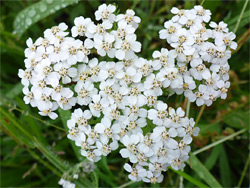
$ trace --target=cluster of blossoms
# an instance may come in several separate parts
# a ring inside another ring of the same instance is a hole
[[[157,67],[157,69],[163,66],[165,67],[158,74],[158,80],[165,82],[162,87],[165,87],[177,94],[183,94],[189,99],[190,103],[195,101],[198,106],[205,104],[209,106],[218,98],[225,99],[227,96],[227,92],[230,85],[228,72],[229,68],[228,60],[231,56],[231,49],[235,50],[237,47],[237,43],[233,41],[236,37],[234,33],[229,31],[227,24],[222,21],[217,24],[211,21],[210,24],[211,13],[209,10],[205,10],[202,6],[196,6],[190,10],[180,10],[175,7],[171,9],[171,12],[176,15],[170,20],[164,23],[165,28],[159,32],[161,39],[165,39],[173,48],[173,50],[162,49],[161,52],[157,51],[153,54],[153,58],[158,58],[158,64],[154,63]],[[207,29],[205,24],[208,24],[213,29]]]
[[[177,15],[170,21],[165,23],[165,29],[160,31],[160,38],[166,39],[174,49],[170,50],[162,49],[153,53],[153,60],[147,60],[136,55],[141,49],[141,45],[136,39],[135,32],[141,19],[136,16],[134,10],[127,10],[125,14],[115,14],[116,9],[114,5],[102,4],[95,13],[96,21],[102,21],[96,24],[90,18],[78,17],[74,19],[75,26],[71,29],[72,37],[67,36],[67,25],[63,23],[44,31],[44,38],[39,38],[33,43],[31,39],[26,40],[28,47],[25,51],[26,58],[25,62],[26,70],[19,70],[19,75],[22,79],[24,98],[25,104],[29,103],[40,110],[39,114],[55,119],[57,115],[54,111],[59,108],[67,110],[77,105],[82,107],[75,109],[67,123],[69,130],[68,138],[74,141],[77,146],[81,147],[81,154],[91,161],[96,162],[120,146],[124,146],[120,151],[121,157],[129,159],[130,164],[126,163],[123,168],[130,173],[129,178],[134,181],[140,181],[156,183],[163,180],[162,172],[166,171],[169,166],[176,170],[181,169],[185,166],[184,162],[188,159],[192,137],[198,135],[199,129],[194,127],[195,123],[192,118],[185,117],[184,111],[180,108],[175,110],[157,98],[167,91],[183,94],[192,102],[196,100],[197,105],[205,104],[209,105],[218,97],[225,98],[227,88],[229,87],[228,76],[229,67],[227,61],[231,55],[227,47],[236,48],[236,43],[232,41],[235,37],[234,33],[229,33],[226,24],[222,22],[217,26],[213,21],[210,25],[216,29],[210,30],[205,28],[205,23],[209,21],[211,13],[200,6],[196,6],[191,10],[179,10],[173,7],[172,12]],[[94,55],[108,56],[111,61],[100,61]],[[209,40],[214,39],[214,44]]]
[[[75,183],[71,182],[71,181],[75,179],[75,180],[79,178],[79,176],[81,176],[83,177],[94,171],[96,167],[94,163],[90,161],[84,161],[80,163],[79,163],[73,167],[73,168],[68,171],[67,171],[63,174],[61,179],[59,180],[58,184],[59,184],[64,188],[75,188]]]

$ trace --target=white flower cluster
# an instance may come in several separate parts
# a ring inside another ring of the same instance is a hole
[[[67,123],[69,130],[68,138],[74,141],[76,145],[81,147],[81,154],[91,161],[96,162],[120,146],[125,146],[120,151],[121,156],[128,159],[132,165],[126,163],[123,167],[130,173],[129,178],[134,181],[140,181],[156,183],[163,180],[162,172],[167,170],[168,165],[177,170],[185,167],[184,163],[188,158],[192,136],[198,136],[199,128],[194,127],[195,123],[193,119],[185,117],[184,111],[180,108],[175,110],[162,101],[158,99],[166,90],[173,91],[179,94],[183,93],[191,101],[196,101],[198,105],[205,104],[209,105],[218,97],[225,98],[227,89],[229,85],[227,60],[230,56],[230,52],[226,47],[236,48],[236,44],[232,40],[234,36],[225,26],[222,22],[217,26],[212,21],[211,26],[217,27],[213,30],[205,29],[204,23],[209,21],[211,12],[198,6],[191,10],[179,10],[173,7],[172,12],[176,14],[171,21],[165,23],[166,29],[160,31],[160,37],[166,39],[174,49],[169,51],[165,49],[153,53],[153,60],[147,60],[136,55],[141,49],[141,44],[137,41],[134,33],[140,22],[140,18],[136,16],[134,10],[127,10],[125,14],[115,14],[116,9],[114,5],[102,4],[95,13],[96,20],[102,23],[95,24],[90,18],[78,17],[74,19],[75,26],[71,29],[72,37],[68,37],[67,25],[63,23],[44,32],[44,38],[39,38],[33,43],[31,39],[26,40],[28,47],[25,51],[26,58],[25,62],[26,70],[19,70],[19,75],[22,79],[24,98],[25,104],[29,103],[40,110],[39,114],[55,119],[58,115],[54,112],[59,107],[66,110],[80,104],[81,108],[75,109]],[[111,61],[100,61],[95,57],[96,53],[101,56],[108,56]],[[208,39],[214,39],[215,43],[208,42]],[[213,66],[207,68],[209,62]]]
[[[205,104],[209,106],[218,98],[225,99],[227,96],[227,92],[230,85],[228,72],[229,68],[228,60],[231,56],[230,48],[234,50],[237,48],[237,43],[233,41],[236,37],[234,33],[228,31],[227,24],[222,21],[218,24],[214,22],[209,23],[211,14],[210,10],[206,10],[201,6],[194,6],[194,8],[190,10],[180,10],[175,7],[171,9],[171,12],[176,15],[170,20],[164,23],[165,28],[159,32],[161,39],[165,39],[174,49],[169,51],[166,49],[162,49],[161,52],[154,52],[153,57],[158,59],[157,68],[158,69],[164,66],[158,74],[158,79],[163,82],[163,87],[168,88],[177,94],[183,94],[192,102],[196,101],[197,106]],[[205,24],[209,24],[212,29],[207,29]],[[175,57],[176,62],[172,61]]]
[[[61,178],[58,183],[60,185],[64,188],[75,188],[75,184],[69,181],[62,178]]]
[[[79,177],[83,177],[94,171],[96,167],[94,163],[90,161],[86,160],[84,162],[78,163],[68,171],[64,172],[64,173],[58,183],[60,185],[64,188],[75,188],[75,183],[73,183],[73,180],[75,180],[79,178]]]

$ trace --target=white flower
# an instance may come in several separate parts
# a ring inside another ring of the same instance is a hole
[[[97,38],[97,36],[94,40],[94,46],[97,50],[97,53],[102,56],[105,56],[107,54],[109,57],[113,58],[115,55],[116,50],[113,47],[113,42],[115,41],[115,37],[113,35],[106,33],[105,35],[101,36],[99,37],[101,38]]]
[[[161,69],[159,73],[156,76],[157,79],[162,82],[163,87],[166,88],[170,86],[172,88],[180,88],[182,86],[183,82],[182,76],[178,74],[178,69],[176,68],[163,68],[165,69]]]
[[[78,35],[81,36],[85,36],[91,38],[93,36],[89,31],[88,27],[92,24],[93,24],[93,23],[90,18],[87,18],[83,19],[85,18],[81,16],[76,18],[75,18],[74,22],[75,26],[71,28],[72,35],[73,37],[77,37]]]
[[[77,123],[79,130],[84,131],[85,131],[87,127],[88,129],[89,123],[88,125],[88,121],[92,116],[91,112],[88,110],[83,111],[79,108],[75,110],[73,114],[72,112],[71,119],[67,121],[67,125],[69,129],[70,129],[74,128]]]
[[[99,38],[106,33],[106,30],[111,29],[113,25],[108,21],[106,20],[104,21],[100,24],[95,25],[94,23],[89,24],[89,25],[88,29],[90,33],[94,35],[93,38]]]
[[[217,85],[220,90],[221,94],[220,96],[223,100],[224,99],[227,97],[227,93],[228,89],[230,86],[230,82],[227,81],[225,82],[221,80],[217,82]]]
[[[197,16],[200,17],[201,21],[207,22],[206,23],[210,21],[211,17],[211,11],[209,10],[205,10],[202,6],[198,5],[197,5],[193,7],[195,8],[193,9],[197,12]]]
[[[108,78],[112,78],[116,77],[120,72],[121,74],[123,70],[123,66],[122,62],[101,62],[99,63],[100,71],[99,76],[102,81],[106,80]],[[101,86],[100,89],[102,89]]]
[[[83,43],[81,40],[74,40],[73,38],[69,38],[62,44],[62,48],[65,59],[67,59],[67,63],[70,65],[73,65],[77,63],[78,62],[82,62],[85,56],[85,55],[80,49]]]
[[[135,12],[133,10],[129,9],[127,10],[125,15],[123,14],[121,14],[117,15],[117,17],[116,21],[118,21],[118,23],[122,21],[124,21],[128,24],[132,25],[136,30],[138,26],[138,25],[141,21],[141,19],[137,16],[135,16]]]
[[[63,97],[61,96],[65,93],[68,93],[65,95],[68,95],[72,93],[74,93],[68,88],[66,88],[61,85],[57,85],[57,86],[53,88],[53,90],[51,94],[52,99],[56,101],[58,101]]]
[[[95,87],[94,89],[94,84],[89,81],[85,81],[87,82],[78,82],[75,87],[75,91],[76,91],[78,95],[77,96],[77,103],[81,105],[88,105],[92,100],[93,95],[95,95],[99,92],[98,91]]]
[[[161,183],[163,180],[163,175],[159,172],[155,172],[153,173],[150,171],[147,172],[147,177],[143,179],[144,182],[148,182],[148,183],[150,182],[155,184],[156,183]]]
[[[237,43],[233,41],[236,37],[236,36],[233,32],[229,32],[231,33],[221,34],[221,36],[215,38],[215,43],[217,46],[221,46],[226,45],[224,46],[229,46],[231,49],[236,50],[237,46]]]
[[[190,72],[193,77],[198,80],[202,80],[204,77],[204,79],[208,77],[209,77],[210,72],[206,67],[204,64],[199,64],[195,67],[190,69]]]
[[[53,120],[57,118],[59,116],[54,112],[52,112],[58,109],[58,105],[55,103],[48,103],[50,104],[46,106],[42,105],[39,105],[38,108],[40,110],[39,114],[43,116],[49,116],[52,120],[53,118]]]
[[[129,158],[131,163],[136,163],[138,160],[136,156],[137,150],[137,144],[139,143],[140,139],[141,138],[137,135],[132,134],[131,136],[125,135],[121,141],[124,145],[125,146],[127,147],[122,149],[119,152],[123,158]]]
[[[137,40],[136,42],[136,36],[134,35],[127,35],[125,38],[125,40],[122,40],[120,39],[115,42],[115,47],[117,50],[115,56],[117,59],[122,60],[126,58],[134,57],[133,56],[135,51],[136,52],[140,52],[141,50],[141,42],[140,44]]]
[[[72,67],[66,62],[62,62],[60,63],[56,63],[58,64],[54,65],[54,70],[58,72],[60,75],[62,79],[62,83],[65,84],[67,84],[71,82],[71,78],[75,77],[76,75],[77,77],[77,69],[73,67]]]
[[[61,97],[59,101],[57,101],[58,105],[64,110],[68,110],[72,108],[72,106],[75,106],[76,102],[76,98],[74,97],[73,96],[74,93],[71,90],[70,92],[66,92],[61,94]]]
[[[103,119],[102,117],[101,123],[96,124],[94,128],[95,131],[100,134],[100,139],[102,143],[106,143],[108,142],[110,138],[116,139],[118,138],[116,134],[117,134],[119,130],[112,126],[111,123],[111,119],[110,119],[106,116],[105,115]]]
[[[48,39],[50,41],[55,41],[57,36],[63,37],[69,34],[67,33],[69,32],[65,32],[65,29],[66,31],[68,27],[65,23],[61,23],[57,26],[55,26],[50,29],[46,29],[44,32],[44,37]]]
[[[58,183],[60,186],[61,184],[63,188],[75,188],[75,184],[62,178],[61,178],[59,182]]]
[[[153,121],[153,123],[159,126],[161,126],[165,124],[164,122],[166,119],[168,115],[167,109],[168,105],[162,102],[158,102],[156,106],[156,109],[150,109],[148,112],[148,118]]]
[[[29,86],[30,82],[30,81],[32,78],[32,69],[28,69],[24,70],[20,69],[19,68],[18,75],[21,79],[21,81],[22,85],[27,86]]]
[[[89,105],[90,110],[93,115],[93,116],[100,117],[101,113],[101,111],[109,105],[109,101],[105,98],[101,98],[101,96],[99,95],[93,95],[93,104],[92,101]]]
[[[228,31],[227,24],[222,21],[220,22],[219,23],[219,24],[214,23],[216,22],[210,22],[209,26],[213,28],[214,28],[213,33],[214,37],[215,36],[219,34],[225,32],[223,33],[228,33]]]
[[[189,158],[188,155],[182,155],[180,151],[181,150],[175,150],[171,155],[171,163],[170,163],[172,168],[176,170],[177,170],[181,169],[185,167],[184,161],[185,161]]]
[[[37,48],[35,44],[33,42],[31,38],[28,38],[26,42],[26,45],[29,47],[25,49],[24,54],[25,52],[25,57],[29,57],[30,56],[36,52],[36,48]]]
[[[129,177],[130,180],[135,181],[140,181],[145,177],[147,176],[147,172],[142,166],[138,165],[137,164],[135,168],[130,167],[132,166],[127,163],[125,163],[124,168],[126,171],[130,173],[128,177]]]
[[[170,38],[175,34],[176,34],[179,29],[181,29],[181,25],[177,23],[175,23],[171,20],[168,21],[164,23],[164,27],[167,29],[164,29],[160,30],[159,35],[160,39],[167,39],[167,42],[170,43],[171,43],[172,39]]]
[[[156,143],[162,142],[170,149],[176,149],[178,144],[176,140],[174,139],[173,138],[177,136],[177,132],[174,128],[170,128],[167,132],[167,129],[165,127],[161,126],[157,127],[156,126],[153,130],[153,133],[151,135],[152,140]]]
[[[154,51],[152,56],[154,57],[152,58],[158,59],[154,61],[152,65],[153,65],[154,70],[158,70],[162,68],[163,67],[169,68],[173,68],[175,65],[175,59],[177,55],[175,50],[172,50],[168,51],[167,49],[163,48],[162,47],[161,52],[158,51]]]
[[[37,106],[36,101],[34,98],[34,92],[33,94],[34,87],[31,88],[31,90],[30,92],[28,87],[24,87],[22,90],[24,94],[25,95],[23,99],[24,99],[26,105],[27,104],[31,104],[32,107],[36,107]]]
[[[126,24],[128,23],[124,21],[120,21],[119,20],[118,25],[117,31],[114,32],[118,39],[123,39],[128,35],[130,35],[134,33],[135,32],[135,28],[132,26],[128,24]]]
[[[103,4],[99,6],[97,11],[95,13],[95,17],[97,21],[102,19],[103,20],[107,20],[111,22],[112,24],[115,21],[116,17],[113,13],[114,11],[115,13],[116,8],[115,6],[110,4],[108,6],[105,4]]]

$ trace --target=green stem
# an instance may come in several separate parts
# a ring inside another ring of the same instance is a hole
[[[206,0],[201,0],[203,1],[199,4],[202,6],[203,6],[203,5],[205,1]]]
[[[238,29],[240,23],[244,12],[247,6],[249,0],[246,0],[243,7],[239,17],[237,21],[236,25],[234,29],[234,33],[236,33]]]
[[[133,181],[130,181],[118,187],[119,188],[123,188],[128,186],[134,183],[137,183]]]
[[[232,134],[221,139],[206,146],[192,153],[194,154],[192,155],[196,155],[213,147],[226,141],[236,136],[245,132],[246,130],[247,132],[247,129],[243,129],[239,131]]]
[[[205,103],[201,108],[197,117],[196,120],[195,127],[197,125],[202,115],[205,108]]]
[[[32,118],[45,124],[46,125],[51,126],[60,130],[66,132],[65,129],[62,128],[58,126],[54,125],[50,123],[48,123],[45,121],[32,115],[28,113],[27,116],[31,117]],[[14,110],[18,111],[22,113],[24,113],[24,111],[20,109],[15,107]]]
[[[189,100],[188,100],[186,108],[186,117],[189,117],[190,107],[191,104]]]
[[[240,188],[244,178],[249,165],[250,159],[250,153],[249,155],[245,165],[240,179],[237,187]]]
[[[59,177],[63,176],[62,175],[60,172],[55,169],[55,168],[45,161],[34,152],[27,148],[26,150],[30,153],[33,157],[34,158],[37,160],[52,171]]]

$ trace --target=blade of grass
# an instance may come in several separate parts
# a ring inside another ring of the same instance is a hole
[[[229,165],[227,154],[225,149],[222,143],[221,147],[221,151],[219,161],[220,173],[222,185],[225,187],[231,187],[231,169]]]
[[[183,171],[178,170],[178,171],[175,170],[170,167],[169,169],[170,169],[174,172],[178,174],[190,182],[199,187],[208,187],[208,186],[196,179],[189,175]]]
[[[246,0],[243,7],[239,17],[237,21],[236,25],[234,29],[234,33],[236,33],[238,29],[240,23],[245,10],[247,6],[249,0]]]
[[[241,175],[241,177],[238,183],[238,186],[236,187],[240,188],[244,178],[247,170],[249,166],[250,158],[250,153],[249,155],[245,165]]]
[[[221,145],[218,145],[214,147],[209,157],[206,161],[204,165],[205,165],[208,170],[211,170],[216,163],[216,162],[218,159],[220,155],[221,147]]]
[[[192,169],[197,173],[199,177],[205,181],[210,187],[219,187],[223,188],[222,187],[215,178],[208,170],[200,161],[198,158],[193,155],[191,155],[190,158]]]
[[[220,144],[228,140],[229,140],[234,137],[247,131],[247,129],[244,129],[240,130],[232,134],[221,139],[206,146],[192,153],[194,154],[191,155],[196,155],[213,147],[218,145],[219,144]]]
[[[197,125],[204,111],[206,105],[204,104],[201,108],[198,115],[196,119],[195,126]]]

